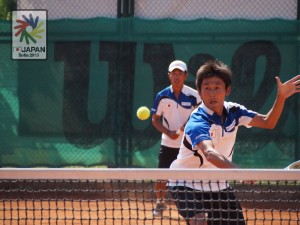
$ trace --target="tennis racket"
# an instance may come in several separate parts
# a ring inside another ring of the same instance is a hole
[[[287,166],[285,169],[289,170],[296,169],[300,169],[300,160],[296,161]]]

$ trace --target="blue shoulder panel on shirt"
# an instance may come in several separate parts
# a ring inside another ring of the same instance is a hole
[[[209,132],[211,125],[210,116],[204,113],[203,114],[203,109],[199,108],[191,115],[191,116],[187,124],[185,129],[187,134],[190,138],[192,142],[192,146],[194,147],[199,143],[204,140],[211,140],[210,134]]]

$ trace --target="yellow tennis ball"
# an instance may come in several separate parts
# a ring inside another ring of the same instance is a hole
[[[144,120],[148,119],[150,115],[150,110],[145,106],[141,106],[143,107],[138,108],[137,112],[137,116],[140,120]]]

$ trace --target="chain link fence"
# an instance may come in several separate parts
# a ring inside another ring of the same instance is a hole
[[[100,17],[113,18],[124,15],[128,15],[145,19],[158,19],[169,18],[181,20],[192,20],[201,18],[225,20],[226,19],[246,19],[259,20],[276,18],[292,20],[297,19],[297,6],[298,0],[250,0],[228,0],[224,1],[216,0],[150,0],[91,0],[87,1],[77,0],[68,1],[54,0],[49,1],[31,0],[0,0],[0,14],[1,18],[8,18],[9,12],[14,9],[47,9],[48,13],[49,19],[90,18]]]
[[[187,84],[193,87],[195,72],[206,59],[219,58],[232,67],[234,74],[234,84],[230,98],[263,113],[271,106],[275,93],[274,75],[281,74],[284,81],[299,71],[298,41],[297,0],[225,0],[150,0],[91,0],[87,1],[47,0],[20,0],[16,1],[0,0],[0,15],[4,20],[0,20],[0,109],[1,113],[0,132],[2,139],[0,147],[0,166],[14,166],[21,167],[44,166],[54,167],[71,166],[146,167],[156,167],[160,135],[153,127],[150,120],[142,122],[135,117],[135,110],[142,105],[151,106],[156,92],[169,84],[166,76],[168,64],[177,57],[187,62],[190,75]],[[241,130],[236,145],[236,159],[245,167],[279,167],[300,157],[299,146],[300,140],[299,133],[299,100],[294,96],[287,104],[277,129],[267,132],[251,129]],[[15,9],[47,9],[49,18],[48,25],[49,31],[48,38],[49,58],[44,61],[11,61],[11,26],[9,12]]]

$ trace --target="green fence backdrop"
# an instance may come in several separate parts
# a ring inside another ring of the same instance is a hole
[[[75,166],[140,167],[157,167],[157,156],[160,143],[160,134],[151,126],[151,120],[141,121],[136,118],[136,111],[139,106],[145,105],[150,107],[157,92],[169,84],[166,74],[169,63],[176,58],[187,62],[189,73],[188,85],[194,87],[195,72],[204,61],[215,58],[222,60],[232,68],[234,81],[228,101],[236,101],[251,109],[264,113],[271,107],[276,95],[276,82],[274,77],[279,74],[283,82],[299,72],[299,22],[294,20],[281,20],[277,19],[256,21],[250,20],[216,20],[202,19],[190,21],[182,21],[169,19],[152,21],[135,18],[121,18],[117,19],[97,18],[76,20],[48,20],[48,60],[11,60],[11,21],[0,20],[0,167],[54,167]],[[287,102],[277,128],[271,131],[241,128],[236,143],[234,161],[243,167],[260,168],[280,168],[293,161],[300,158],[300,120],[299,95],[291,97]]]

